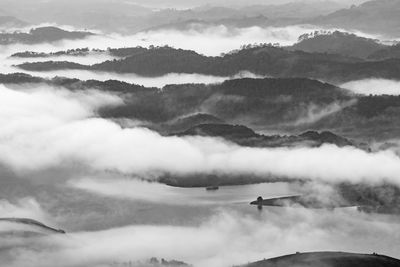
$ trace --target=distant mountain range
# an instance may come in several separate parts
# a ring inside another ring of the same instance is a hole
[[[250,25],[263,27],[268,26],[281,26],[301,24],[309,24],[322,27],[339,28],[350,30],[357,30],[374,34],[382,35],[387,38],[400,37],[400,23],[398,16],[400,9],[400,0],[372,0],[359,5],[346,8],[331,2],[297,3],[292,3],[280,5],[261,5],[249,6],[238,10],[226,8],[212,8],[200,10],[195,9],[187,12],[162,12],[152,15],[161,23],[151,26],[157,29],[174,28],[189,28],[191,23],[196,20],[205,26],[208,24],[216,24],[228,26]],[[218,11],[220,16],[213,16]]]
[[[82,3],[68,1],[68,5],[63,5],[63,1],[39,2],[24,1],[24,5],[11,0],[3,0],[2,5],[3,12],[0,16],[13,16],[31,23],[38,23],[51,22],[64,25],[71,25],[81,28],[98,29],[108,32],[136,33],[136,32],[150,29],[181,28],[189,27],[190,23],[196,21],[205,25],[223,25],[237,27],[260,26],[260,27],[308,24],[324,27],[342,28],[349,30],[356,30],[385,35],[389,37],[399,37],[400,22],[398,16],[400,9],[400,0],[374,0],[349,8],[345,5],[336,3],[332,1],[310,2],[303,3],[298,2],[270,5],[249,5],[241,8],[235,7],[207,6],[182,10],[174,9],[166,9],[156,10],[140,6],[128,1],[123,1],[116,3],[103,0],[99,1],[86,1]]]
[[[145,29],[146,30],[163,30],[167,29],[186,30],[193,28],[193,24],[196,23],[198,27],[205,27],[214,25],[223,25],[229,27],[238,27],[242,28],[256,26],[262,27],[275,26],[281,26],[297,24],[302,24],[304,19],[313,17],[317,15],[325,15],[337,10],[344,6],[332,1],[327,1],[323,2],[303,3],[298,2],[270,5],[249,5],[244,7],[238,8],[208,6],[184,10],[162,10],[149,16],[148,20],[157,22],[156,24]]]
[[[366,32],[386,35],[394,37],[400,37],[400,21],[398,17],[400,13],[400,0],[373,0],[364,3],[358,6],[354,6],[348,9],[339,10],[328,15],[318,17],[307,21],[309,23],[317,25],[333,27],[338,27],[346,29],[355,29]]]
[[[101,0],[88,0],[84,2],[73,0],[74,1],[61,0],[49,2],[36,2],[20,0],[18,2],[11,0],[2,0],[2,7],[7,15],[12,15],[35,24],[47,22],[51,22],[63,25],[70,25],[81,28],[98,29],[109,32],[118,32],[131,33],[165,25],[178,23],[193,20],[200,20],[208,23],[212,23],[219,20],[223,25],[224,21],[235,20],[242,20],[241,24],[246,25],[250,23],[245,21],[254,17],[265,16],[271,21],[278,19],[281,23],[288,24],[284,21],[293,21],[295,24],[300,19],[309,18],[319,15],[325,15],[343,7],[343,5],[338,4],[333,1],[329,1],[312,3],[289,3],[273,5],[255,5],[251,4],[245,8],[220,6],[203,6],[198,8],[178,9],[170,9],[164,8],[157,10],[140,6],[131,1],[118,1],[120,2]]]

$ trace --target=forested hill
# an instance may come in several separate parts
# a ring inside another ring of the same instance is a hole
[[[208,57],[197,53],[193,51],[164,47],[142,50],[123,59],[107,61],[90,66],[67,62],[56,62],[52,61],[20,64],[19,68],[32,71],[44,71],[64,69],[83,69],[124,73],[133,73],[144,76],[158,76],[170,73],[194,73],[221,76],[232,76],[242,71],[249,71],[259,75],[278,77],[303,77],[317,79],[337,84],[352,80],[374,77],[379,78],[400,79],[400,59],[390,59],[378,61],[365,61],[360,59],[333,54],[319,53],[309,53],[301,51],[289,51],[285,49],[268,45],[250,47],[218,57]]]
[[[66,39],[72,40],[75,39],[82,39],[95,34],[81,31],[66,31],[56,27],[40,27],[38,28],[32,29],[27,33],[20,32],[6,33],[0,33],[0,45],[6,45],[18,43],[27,44],[34,44],[50,42],[54,42]]]
[[[113,80],[103,82],[94,80],[84,81],[73,79],[57,78],[48,80],[24,74],[0,75],[0,83],[14,84],[21,83],[40,84],[47,83],[51,85],[62,86],[75,90],[85,90],[89,88],[116,93],[124,97],[124,104],[120,106],[107,107],[100,110],[100,115],[104,117],[118,119],[128,118],[146,122],[146,126],[165,134],[182,132],[199,124],[220,123],[244,125],[255,130],[265,130],[289,132],[298,134],[309,130],[323,131],[328,130],[343,136],[362,140],[377,139],[388,139],[396,137],[400,131],[400,96],[368,96],[356,95],[348,91],[332,85],[313,80],[302,78],[291,78],[239,79],[227,81],[221,84],[208,85],[202,84],[169,85],[162,88],[148,88],[141,86]]]

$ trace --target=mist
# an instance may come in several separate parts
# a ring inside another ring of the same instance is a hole
[[[303,34],[321,30],[333,31],[337,30],[347,32],[346,30],[335,28],[321,28],[320,26],[308,25],[296,25],[280,27],[261,27],[257,26],[242,28],[235,27],[216,24],[205,24],[197,22],[191,22],[182,29],[176,29],[174,26],[157,29],[151,29],[130,35],[123,35],[115,33],[111,34],[106,34],[95,31],[96,35],[91,36],[84,39],[59,41],[50,44],[30,45],[18,45],[6,46],[5,49],[21,52],[21,50],[30,50],[40,52],[54,52],[60,50],[73,49],[87,47],[91,49],[95,48],[105,50],[109,47],[114,48],[142,46],[147,48],[151,45],[158,46],[168,45],[177,48],[192,50],[208,56],[218,56],[222,53],[227,53],[233,50],[238,49],[243,45],[265,43],[277,43],[283,46],[287,46],[292,45],[298,41],[298,37]],[[350,31],[360,36],[379,39],[379,35],[373,35],[357,31]],[[78,28],[73,28],[69,26],[59,26],[71,30],[83,30]]]
[[[197,23],[192,23],[185,29],[179,30],[171,28],[148,30],[131,35],[109,34],[103,34],[99,32],[95,35],[84,39],[76,40],[67,40],[51,43],[30,45],[20,44],[1,46],[0,55],[0,72],[5,73],[25,72],[37,77],[52,78],[56,76],[85,80],[92,79],[103,81],[113,79],[150,87],[162,87],[168,84],[203,83],[208,84],[219,83],[232,78],[256,78],[260,77],[244,70],[233,77],[220,77],[208,75],[172,73],[158,77],[149,78],[133,74],[120,74],[109,72],[104,72],[81,70],[63,70],[40,72],[27,71],[19,69],[13,66],[27,62],[60,61],[67,61],[87,65],[91,65],[118,58],[114,57],[107,52],[101,53],[92,52],[85,56],[65,56],[38,58],[15,58],[10,56],[15,53],[27,51],[47,53],[82,48],[107,50],[107,48],[117,48],[143,46],[143,47],[168,45],[177,48],[192,50],[208,56],[217,56],[239,49],[243,45],[265,43],[275,43],[285,47],[296,43],[300,35],[312,32],[321,28],[311,25],[299,25],[283,27],[262,27],[237,28],[220,25],[205,25]],[[372,36],[357,31],[357,35],[372,37]],[[69,30],[79,30],[72,27],[62,26]]]
[[[356,103],[355,99],[350,101],[342,102],[335,102],[331,104],[324,106],[320,106],[313,104],[309,105],[306,110],[305,114],[301,114],[299,119],[295,121],[295,122],[291,124],[297,126],[301,125],[315,123],[328,116],[336,113]]]
[[[0,211],[1,217],[7,217],[12,218],[14,217],[31,218],[44,221],[49,220],[49,218],[45,212],[41,208],[39,203],[33,198],[24,198],[18,200],[17,203],[11,203],[7,200],[3,199],[0,199]]]
[[[340,85],[340,87],[347,89],[357,94],[368,95],[400,95],[400,81],[381,79],[364,79],[366,80],[353,81]]]
[[[400,158],[390,150],[371,153],[352,147],[339,148],[334,145],[326,145],[316,148],[299,147],[293,148],[253,148],[241,147],[219,139],[200,137],[165,137],[145,128],[123,128],[114,122],[96,116],[96,110],[107,105],[122,105],[123,100],[116,96],[92,91],[76,93],[69,92],[64,89],[34,88],[27,91],[10,89],[3,86],[0,91],[0,121],[3,126],[0,132],[0,161],[18,172],[34,171],[71,164],[83,164],[100,171],[115,170],[122,173],[133,174],[143,177],[153,177],[163,173],[182,175],[199,173],[244,174],[252,174],[267,178],[271,176],[318,180],[334,182],[342,181],[379,183],[385,181],[400,185]]]
[[[84,191],[106,196],[122,199],[128,199],[134,201],[142,201],[182,206],[183,205],[191,205],[195,206],[202,205],[224,205],[242,203],[248,203],[254,200],[254,195],[257,194],[265,196],[274,196],[294,194],[294,190],[291,189],[289,185],[285,183],[263,184],[239,186],[234,186],[226,187],[224,192],[220,194],[210,195],[205,190],[194,188],[177,188],[154,182],[145,181],[137,179],[116,177],[109,178],[89,177],[70,180],[66,183],[73,188],[76,188]]]
[[[398,224],[391,223],[389,218],[378,216],[371,217],[351,210],[324,211],[297,209],[272,209],[266,210],[257,216],[244,215],[233,211],[221,211],[204,222],[199,226],[151,226],[147,225],[130,226],[100,231],[71,233],[65,236],[52,236],[36,239],[30,241],[31,246],[14,249],[14,253],[18,251],[18,257],[8,262],[8,266],[51,266],[57,261],[60,266],[76,266],[82,264],[86,266],[110,266],[132,262],[142,262],[152,257],[183,260],[196,266],[209,266],[213,267],[228,266],[239,263],[245,263],[268,257],[273,257],[296,252],[300,247],[302,251],[325,250],[346,250],[354,252],[367,251],[375,251],[393,256],[398,256],[399,237]],[[384,246],[380,243],[382,239],[386,240]],[[40,246],[41,250],[33,249]]]
[[[367,1],[273,0],[79,0],[0,0],[0,44],[0,67],[0,133],[0,266],[15,267],[182,267],[181,261],[193,267],[230,267],[295,253],[292,265],[300,264],[305,252],[336,251],[359,253],[353,265],[362,262],[372,263],[400,257],[400,145],[398,115],[400,81],[374,77],[396,77],[398,50],[395,30],[399,23],[396,13],[400,6],[396,1],[375,1],[361,7],[353,6]],[[328,51],[324,54],[291,50],[305,35],[316,32],[346,32],[373,40],[338,34],[336,42],[328,43],[323,38],[304,42],[304,49]],[[63,62],[65,64],[38,64],[30,69],[75,67],[53,71],[25,71],[17,65],[46,61]],[[149,75],[171,69],[189,73],[169,73],[155,77],[146,77],[135,74],[93,70],[137,71]],[[337,87],[313,79],[317,77],[333,82],[367,75],[369,79],[349,81]],[[51,28],[26,35],[31,29],[48,26],[73,31],[86,31],[94,34],[63,33]],[[246,79],[223,83],[228,80],[245,78],[260,79],[270,78],[245,70],[246,66],[261,73],[275,73],[276,78],[260,81]],[[176,53],[162,48],[166,46],[192,51],[168,61]],[[337,267],[344,262],[340,252],[327,265]],[[191,52],[210,57],[224,57],[222,61],[195,57]],[[214,76],[188,72],[197,71],[205,73],[228,73],[232,76]],[[109,61],[122,60],[130,54],[135,57],[122,62],[92,66]],[[353,58],[349,51],[358,50],[363,57]],[[119,51],[113,49],[133,47],[149,48]],[[248,47],[261,47],[231,56]],[[310,253],[314,265],[320,254]],[[13,73],[23,73],[35,76],[7,75]],[[80,80],[52,79],[56,76]],[[87,80],[116,81],[104,83]],[[365,95],[386,95],[373,98]],[[271,46],[282,49],[263,49]]]
[[[257,76],[245,71],[233,77],[218,77],[209,75],[172,73],[163,76],[150,78],[132,74],[122,74],[81,70],[63,70],[44,72],[33,72],[21,70],[12,66],[28,62],[40,62],[52,60],[57,61],[68,61],[88,65],[99,63],[116,58],[106,53],[91,53],[86,56],[70,56],[35,58],[10,58],[12,54],[25,51],[40,52],[47,53],[82,48],[107,50],[109,47],[116,48],[142,46],[147,48],[151,45],[160,46],[168,45],[176,48],[189,49],[208,56],[218,56],[222,53],[227,53],[249,43],[279,43],[284,46],[295,43],[299,35],[316,30],[314,26],[293,26],[277,28],[271,27],[267,28],[255,27],[241,29],[237,28],[230,28],[221,25],[217,26],[192,25],[186,30],[165,29],[140,32],[134,35],[126,36],[115,34],[108,35],[100,34],[80,40],[68,40],[47,44],[28,45],[20,44],[1,46],[0,55],[0,71],[6,73],[25,72],[39,77],[50,78],[57,76],[76,78],[83,80],[94,79],[103,81],[113,79],[146,86],[162,87],[168,84],[197,83],[219,83],[231,78],[248,77],[256,78]]]
[[[189,84],[193,83],[198,84],[215,84],[224,82],[226,80],[240,78],[263,78],[263,76],[256,75],[250,72],[241,72],[233,76],[229,77],[217,76],[198,74],[170,73],[162,76],[154,77],[146,77],[133,74],[122,74],[111,72],[80,70],[60,70],[56,71],[47,71],[43,72],[25,71],[23,72],[33,75],[31,76],[41,77],[46,79],[50,79],[57,76],[62,77],[79,79],[84,81],[89,80],[107,81],[108,80],[117,80],[129,83],[140,85],[147,87],[154,87],[161,88],[170,84]],[[15,69],[13,72],[18,72],[21,70]]]

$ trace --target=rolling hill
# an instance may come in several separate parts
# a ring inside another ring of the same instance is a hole
[[[400,260],[382,255],[374,254],[358,254],[339,252],[315,252],[311,253],[298,253],[291,255],[270,259],[248,264],[242,267],[316,267],[377,267],[396,267],[400,266]]]
[[[386,46],[377,42],[377,41],[372,39],[356,36],[358,35],[338,31],[334,31],[336,32],[320,33],[309,35],[305,35],[300,37],[300,41],[294,45],[288,48],[292,50],[299,50],[310,53],[320,53],[339,54],[345,56],[353,57],[366,58],[380,50],[386,48]]]
[[[90,88],[121,94],[124,98],[124,105],[113,107],[105,107],[99,111],[101,116],[108,118],[127,118],[146,122],[146,126],[166,135],[184,131],[199,124],[220,124],[243,125],[257,131],[294,133],[295,135],[312,130],[321,132],[328,131],[356,140],[382,140],[396,138],[400,130],[400,96],[370,96],[356,95],[348,91],[332,85],[313,80],[303,78],[257,79],[237,79],[214,85],[196,84],[168,85],[161,89],[157,88],[147,88],[142,86],[111,80],[103,82],[94,80],[82,81],[75,79],[57,78],[48,80],[24,74],[11,74],[9,75],[0,75],[0,83],[12,84],[21,83],[47,83],[51,85],[64,86],[73,90],[86,90]],[[203,115],[196,116],[200,110]]]
[[[54,42],[66,39],[72,40],[77,39],[83,39],[94,34],[89,32],[71,31],[66,31],[56,27],[40,27],[38,28],[32,29],[27,33],[18,32],[8,33],[0,33],[0,45],[7,45],[17,43],[30,44],[34,44],[50,42]]]
[[[336,84],[340,84],[348,81],[369,78],[400,79],[400,59],[388,59],[377,61],[364,60],[340,55],[321,53],[309,53],[301,51],[290,51],[286,49],[267,45],[254,47],[250,46],[219,57],[208,57],[189,50],[177,49],[169,47],[161,47],[138,50],[133,54],[118,60],[107,61],[92,65],[85,65],[69,62],[56,62],[52,61],[28,63],[17,65],[20,69],[32,71],[46,71],[64,69],[81,69],[122,73],[133,73],[143,76],[152,77],[172,73],[202,74],[220,76],[233,76],[242,71],[248,71],[263,76],[282,77],[300,77],[317,79]]]

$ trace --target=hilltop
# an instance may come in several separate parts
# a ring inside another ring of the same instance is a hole
[[[400,260],[382,255],[374,254],[358,254],[339,252],[314,252],[312,253],[298,253],[294,254],[248,264],[242,267],[316,267],[353,267],[357,266],[368,267],[400,267]]]
[[[372,54],[382,49],[386,48],[386,46],[373,39],[356,36],[358,35],[337,31],[332,32],[317,32],[310,34],[305,34],[299,37],[299,42],[288,48],[292,50],[299,50],[310,53],[320,53],[339,54],[345,56],[362,58],[366,58]]]

